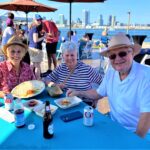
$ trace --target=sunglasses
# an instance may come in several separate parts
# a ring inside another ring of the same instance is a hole
[[[42,21],[42,19],[37,19],[37,21]]]
[[[124,57],[126,57],[128,54],[129,53],[132,51],[122,51],[117,54],[112,54],[107,57],[110,57],[108,58],[112,60],[116,59],[117,55],[121,58]]]

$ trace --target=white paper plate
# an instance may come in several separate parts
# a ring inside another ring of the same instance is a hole
[[[42,101],[34,99],[31,99],[23,103],[24,107],[28,109],[33,110],[37,107],[39,107],[44,103]],[[29,102],[33,100],[34,100],[38,103],[34,106],[29,106]]]
[[[42,104],[34,108],[35,113],[40,116],[43,117],[45,109],[45,104]],[[58,108],[57,106],[50,104],[50,107],[52,115],[55,114],[55,113]]]
[[[72,97],[66,97],[54,100],[54,101],[60,108],[65,109],[75,106],[81,104],[79,103],[83,101],[79,98],[75,96]],[[66,104],[62,102],[67,101],[69,102]]]
[[[21,98],[30,98],[39,94],[45,89],[45,85],[44,82],[36,80],[32,80],[30,81],[26,81],[16,86],[11,92],[14,97]],[[30,94],[27,92],[31,90],[34,90],[35,92]]]

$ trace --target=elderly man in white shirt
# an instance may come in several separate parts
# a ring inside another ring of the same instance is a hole
[[[149,93],[150,85],[150,67],[142,65],[138,63],[133,60],[134,56],[140,52],[140,45],[136,44],[132,44],[126,35],[122,33],[120,33],[111,38],[108,44],[108,47],[106,51],[102,52],[102,55],[108,57],[112,66],[108,70],[101,84],[97,90],[80,91],[68,90],[67,93],[69,97],[74,95],[79,96],[83,95],[89,98],[93,98],[93,100],[96,100],[106,96],[108,97],[111,112],[110,113],[111,119],[116,121],[126,128],[135,133],[141,137],[145,137],[147,133],[150,133],[150,91]]]

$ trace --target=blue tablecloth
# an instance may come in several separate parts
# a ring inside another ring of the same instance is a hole
[[[35,124],[36,126],[34,130],[28,130],[27,126],[19,129],[15,127],[14,123],[10,123],[3,121],[5,120],[0,119],[0,149],[30,149],[34,150],[39,149],[45,149],[43,150],[50,149],[48,150],[55,149],[150,149],[150,143],[144,139],[142,139],[133,133],[121,127],[120,125],[101,114],[95,110],[94,113],[94,126],[90,127],[83,126],[83,119],[75,120],[71,122],[65,123],[60,119],[60,115],[64,114],[78,110],[82,112],[85,105],[83,102],[79,105],[65,110],[59,108],[53,117],[54,129],[54,137],[51,139],[43,139],[43,123],[42,118],[34,114],[29,115],[27,119],[33,115]],[[44,92],[35,98],[39,99],[43,101],[48,100],[54,105],[54,98],[49,97],[47,93]]]

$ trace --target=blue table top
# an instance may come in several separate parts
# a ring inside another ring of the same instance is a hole
[[[133,133],[125,129],[118,124],[107,117],[101,114],[95,110],[94,113],[94,126],[90,127],[83,126],[83,119],[76,120],[66,123],[60,120],[60,115],[64,114],[78,110],[82,112],[85,105],[83,102],[79,105],[65,110],[59,108],[53,117],[54,129],[54,137],[51,139],[43,139],[43,122],[42,117],[38,116],[34,113],[30,114],[27,119],[32,116],[36,125],[34,130],[28,130],[27,125],[23,128],[19,128],[19,129],[15,127],[14,123],[9,123],[1,119],[0,120],[0,149],[20,149],[18,150],[25,149],[65,149],[150,149],[150,143],[144,139],[142,139]],[[43,91],[43,93],[36,97],[36,98],[44,101],[49,99],[52,104],[55,98],[49,97],[47,93]],[[0,101],[4,101],[1,98]]]

